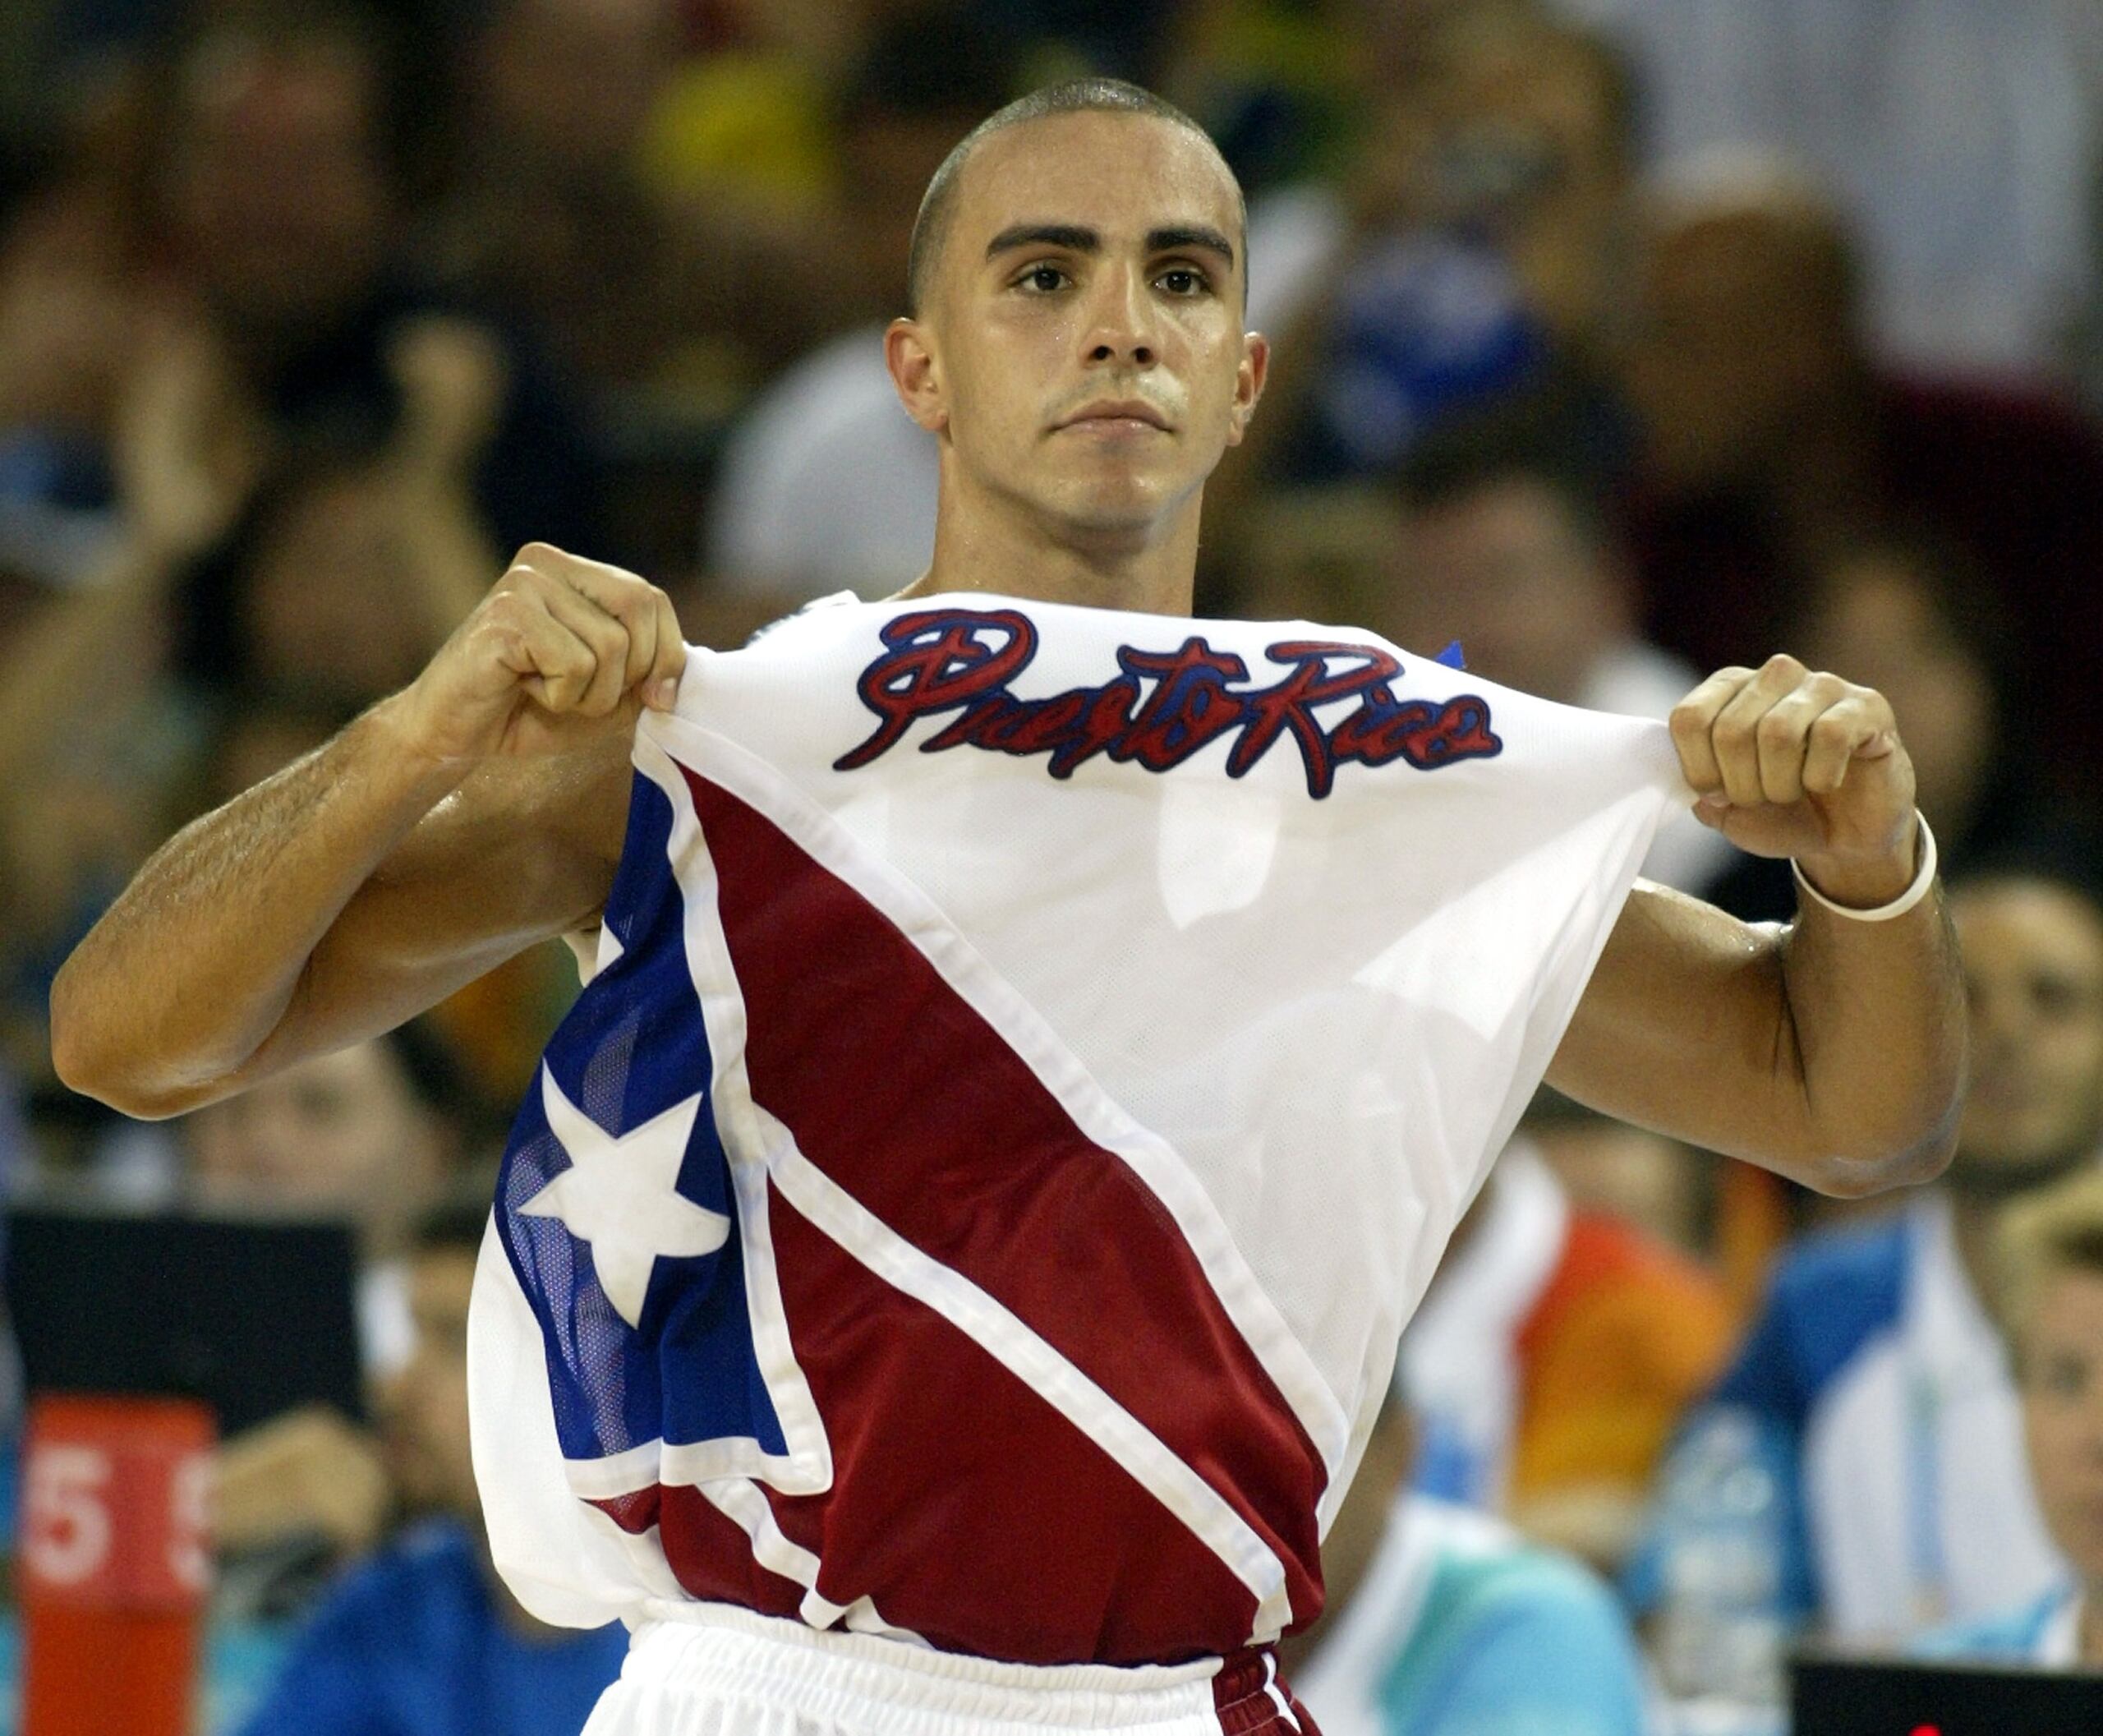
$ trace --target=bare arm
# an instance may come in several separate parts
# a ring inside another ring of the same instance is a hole
[[[52,995],[53,1060],[66,1082],[136,1116],[167,1116],[229,1094],[294,1061],[388,1029],[532,942],[588,921],[602,905],[619,850],[627,796],[626,748],[639,703],[669,704],[684,652],[665,596],[631,574],[530,546],[412,686],[373,708],[325,747],[185,829],[154,856],[63,967]]]
[[[1805,900],[1791,928],[1751,927],[1682,895],[1639,884],[1615,929],[1548,1074],[1558,1088],[1603,1111],[1717,1150],[1749,1158],[1827,1194],[1857,1195],[1938,1174],[1953,1145],[1964,1066],[1966,1018],[1958,951],[1937,891],[1895,920],[1864,923]],[[1696,691],[1673,719],[1684,769],[1704,798],[1700,816],[1757,854],[1794,855],[1811,883],[1843,905],[1869,908],[1895,898],[1912,880],[1918,844],[1911,769],[1882,697],[1778,658],[1760,671],[1724,670]]]

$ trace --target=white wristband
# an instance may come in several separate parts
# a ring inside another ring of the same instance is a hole
[[[1919,865],[1912,882],[1897,898],[1884,905],[1868,909],[1852,908],[1836,903],[1814,887],[1792,858],[1790,864],[1799,894],[1842,917],[1857,921],[1875,923],[1891,920],[1910,912],[1928,892],[1936,876],[1938,859],[1935,839],[1924,816],[1916,813],[1920,833]]]

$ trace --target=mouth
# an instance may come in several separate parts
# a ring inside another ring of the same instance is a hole
[[[1167,419],[1157,408],[1142,399],[1127,399],[1093,403],[1056,425],[1056,431],[1071,431],[1100,436],[1127,436],[1153,432],[1173,432]]]

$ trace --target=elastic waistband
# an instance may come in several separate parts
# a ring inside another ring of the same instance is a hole
[[[775,1697],[791,1682],[799,1704],[823,1716],[850,1708],[889,1705],[975,1730],[996,1726],[1175,1731],[1218,1729],[1216,1691],[1239,1701],[1266,1678],[1266,1654],[1251,1652],[1228,1660],[1210,1656],[1179,1665],[1018,1665],[944,1651],[873,1635],[827,1630],[721,1604],[651,1600],[633,1637],[632,1661],[672,1688],[690,1679],[696,1690],[719,1695],[750,1685]]]

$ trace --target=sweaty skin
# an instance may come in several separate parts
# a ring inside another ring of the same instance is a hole
[[[684,656],[664,594],[630,573],[532,545],[420,676],[312,755],[184,830],[154,856],[64,967],[52,997],[54,1061],[66,1081],[136,1116],[168,1116],[231,1093],[299,1057],[387,1029],[536,941],[593,923],[606,898],[624,833],[632,730],[642,705],[669,706]],[[1242,329],[1245,265],[1238,191],[1208,141],[1153,116],[1093,112],[1042,117],[988,136],[962,171],[953,219],[920,316],[893,322],[885,349],[902,403],[939,443],[941,491],[933,564],[907,594],[973,591],[1171,614],[1190,612],[1203,485],[1255,410],[1269,362],[1266,340]],[[1616,928],[1548,1075],[1562,1090],[1612,1115],[1767,1166],[1825,1191],[1851,1195],[1933,1176],[1948,1161],[1964,1067],[1964,1007],[1955,949],[1938,895],[1895,920],[1863,924],[1808,903],[1790,929],[1752,928],[1695,900],[1639,883]],[[1808,879],[1839,905],[1876,906],[1911,883],[1919,848],[1911,765],[1881,695],[1780,657],[1711,675],[1673,713],[1671,730],[1703,820],[1756,854],[1795,856]]]

